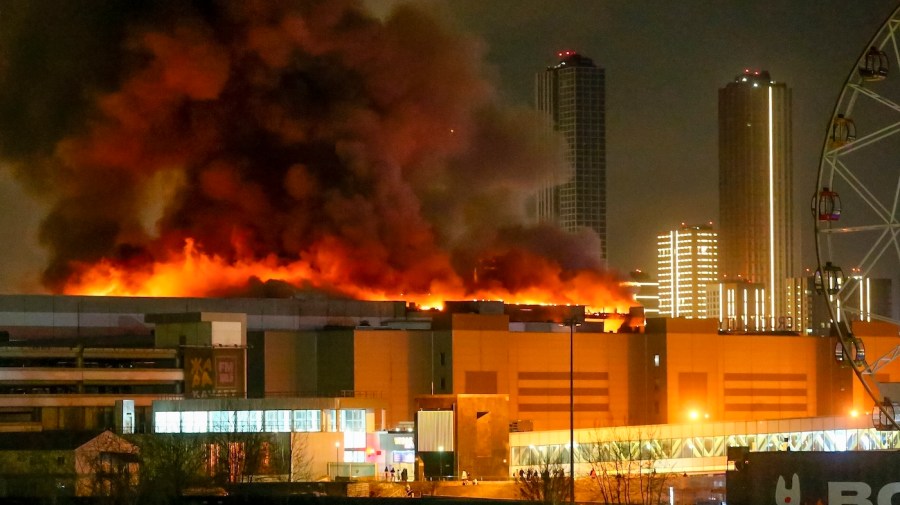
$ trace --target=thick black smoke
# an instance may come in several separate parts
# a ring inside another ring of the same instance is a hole
[[[49,290],[59,291],[85,267],[104,259],[134,270],[147,268],[193,239],[204,252],[232,261],[276,257],[287,263],[301,258],[315,266],[321,254],[340,255],[347,282],[408,292],[425,291],[435,279],[457,279],[467,285],[480,265],[509,286],[541,281],[513,279],[524,260],[557,265],[564,276],[572,269],[596,268],[596,241],[570,241],[553,230],[523,226],[524,197],[534,189],[540,172],[558,162],[533,113],[500,105],[485,74],[479,42],[451,31],[412,6],[398,7],[385,21],[369,16],[358,2],[326,0],[265,2],[157,1],[20,2],[3,8],[0,43],[0,154],[15,167],[17,177],[28,190],[52,203],[39,236],[51,255],[43,279]],[[516,268],[502,268],[503,259],[515,258]]]

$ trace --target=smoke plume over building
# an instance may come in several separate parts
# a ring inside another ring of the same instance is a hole
[[[487,79],[479,41],[449,30],[414,7],[399,7],[383,20],[369,15],[358,2],[332,1],[230,2],[194,1],[57,3],[14,1],[4,9],[0,48],[0,154],[23,187],[50,206],[38,234],[50,257],[42,281],[52,292],[161,295],[238,294],[271,281],[369,299],[437,296],[443,299],[486,296],[529,301],[584,303],[609,307],[628,305],[610,275],[600,270],[596,234],[564,235],[555,229],[524,226],[522,197],[534,189],[538,171],[560,161],[552,158],[531,111],[501,105]]]

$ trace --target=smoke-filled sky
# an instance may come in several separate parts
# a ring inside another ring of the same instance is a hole
[[[542,171],[561,163],[557,141],[542,135],[541,119],[528,107],[503,103],[484,59],[485,45],[477,38],[449,27],[417,7],[398,5],[377,17],[353,1],[218,2],[177,0],[141,3],[105,0],[85,3],[13,3],[6,16],[0,101],[0,152],[13,182],[40,204],[37,232],[27,230],[46,254],[38,281],[42,289],[70,293],[201,295],[249,294],[247,274],[345,295],[369,298],[424,296],[505,298],[530,292],[528,300],[574,303],[586,295],[579,286],[604,283],[596,236],[569,236],[549,227],[527,226],[524,199],[536,189]],[[613,293],[592,297],[599,306],[622,297]],[[173,279],[173,265],[185,275]]]
[[[227,262],[249,258],[287,261],[299,258],[315,268],[349,270],[352,281],[427,290],[430,282],[460,283],[451,275],[482,268],[506,283],[528,287],[529,279],[516,278],[538,257],[549,259],[540,266],[571,271],[596,267],[592,237],[564,237],[552,230],[523,226],[523,196],[537,183],[537,168],[554,163],[551,146],[541,143],[530,107],[534,73],[553,63],[556,50],[573,48],[607,70],[608,220],[610,265],[617,270],[655,270],[655,235],[680,223],[717,220],[716,91],[746,67],[766,69],[793,89],[796,205],[804,240],[811,237],[804,211],[813,185],[824,128],[844,78],[866,42],[894,6],[894,1],[747,1],[711,2],[471,0],[426,1],[302,2],[125,1],[45,2],[13,0],[0,7],[0,236],[0,292],[59,291],[73,275],[105,258],[137,270],[180,249],[188,237]],[[340,250],[340,260],[322,257]]]
[[[773,79],[786,83],[793,91],[793,125],[795,190],[794,209],[803,245],[802,266],[814,265],[813,227],[808,210],[810,196],[813,192],[825,130],[844,81],[867,43],[887,16],[898,6],[897,0],[865,0],[857,3],[834,0],[751,0],[610,1],[452,0],[448,4],[457,23],[486,40],[488,61],[495,66],[504,96],[521,104],[533,101],[533,73],[553,63],[556,49],[577,49],[606,69],[607,92],[608,206],[609,253],[611,265],[623,271],[639,268],[655,273],[655,236],[682,223],[703,223],[718,220],[717,91],[748,67],[769,70]]]

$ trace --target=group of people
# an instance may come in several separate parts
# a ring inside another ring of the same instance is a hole
[[[516,481],[521,482],[536,481],[540,479],[546,479],[551,477],[558,478],[565,477],[565,471],[559,468],[551,470],[549,469],[545,469],[541,472],[530,469],[526,470],[520,469],[517,473],[513,473],[513,477]],[[592,470],[592,477],[593,475],[593,468]]]
[[[469,476],[467,471],[463,470],[460,475],[460,479],[462,483],[463,487],[464,486],[468,485],[469,481]],[[476,477],[475,479],[471,480],[473,485],[478,485],[478,481]]]
[[[406,468],[402,468],[398,473],[392,466],[390,467],[386,466],[384,469],[384,480],[392,482],[408,482],[408,473]]]

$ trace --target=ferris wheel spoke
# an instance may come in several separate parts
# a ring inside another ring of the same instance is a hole
[[[868,276],[888,249],[893,245],[897,249],[897,237],[900,232],[900,226],[888,226],[880,225],[877,227],[858,227],[857,231],[870,231],[880,229],[884,230],[873,243],[858,262],[853,263],[854,268],[858,268],[862,276]],[[835,231],[842,231],[846,233],[852,233],[855,231],[844,229]],[[829,249],[832,244],[829,243]]]
[[[897,184],[894,194],[894,202],[893,202],[891,215],[894,216],[892,222],[897,222],[897,217],[898,203],[900,203],[900,175],[898,175]]]
[[[845,93],[840,102],[844,102],[844,98],[846,98],[846,105],[841,109],[844,111],[844,115],[848,116],[852,116],[856,101],[859,95],[859,90],[852,88],[848,86],[850,93]]]
[[[816,250],[819,272],[836,272],[843,278],[838,265],[852,268],[852,279],[842,285],[837,293],[823,293],[834,329],[844,356],[852,356],[851,351],[863,345],[862,339],[853,335],[853,325],[856,320],[884,321],[900,326],[895,316],[870,298],[880,277],[888,277],[892,283],[900,282],[900,176],[895,180],[898,141],[894,135],[900,133],[900,71],[900,7],[896,7],[868,41],[843,83],[831,114],[831,123],[826,133],[821,153],[813,209],[815,217]],[[874,402],[872,420],[877,429],[900,430],[900,403],[897,398],[889,398],[891,389],[881,383],[883,367],[900,357],[900,345],[867,365],[864,354],[848,361],[861,386]],[[862,125],[862,136],[857,137],[856,123]]]
[[[890,20],[888,27],[888,33],[878,47],[883,50],[890,42],[890,46],[893,50],[892,52],[896,64],[894,68],[900,68],[900,49],[898,46],[895,34],[900,25],[900,21],[896,20]]]
[[[888,108],[897,112],[900,112],[900,105],[877,93],[873,90],[860,84],[850,84],[849,87],[853,89],[858,93],[868,97],[880,104]]]
[[[890,350],[886,353],[873,361],[869,368],[869,372],[873,374],[878,372],[880,369],[889,364],[900,356],[900,346],[897,346]]]
[[[853,171],[839,160],[835,160],[834,168],[836,173],[858,194],[865,203],[867,203],[878,216],[882,222],[887,223],[891,222],[890,212],[857,176],[853,172]]]
[[[892,244],[896,246],[897,238],[897,234],[896,230],[892,230],[888,227],[873,244],[860,262],[859,268],[861,269],[863,276],[868,277],[872,270]]]
[[[850,226],[835,228],[828,228],[820,229],[819,232],[823,234],[833,235],[857,233],[861,232],[883,230],[900,227],[897,223],[893,223],[891,224],[882,224],[866,225]]]
[[[891,242],[893,243],[895,252],[897,256],[898,264],[900,264],[900,237],[900,225],[896,224],[893,225],[892,238]]]

